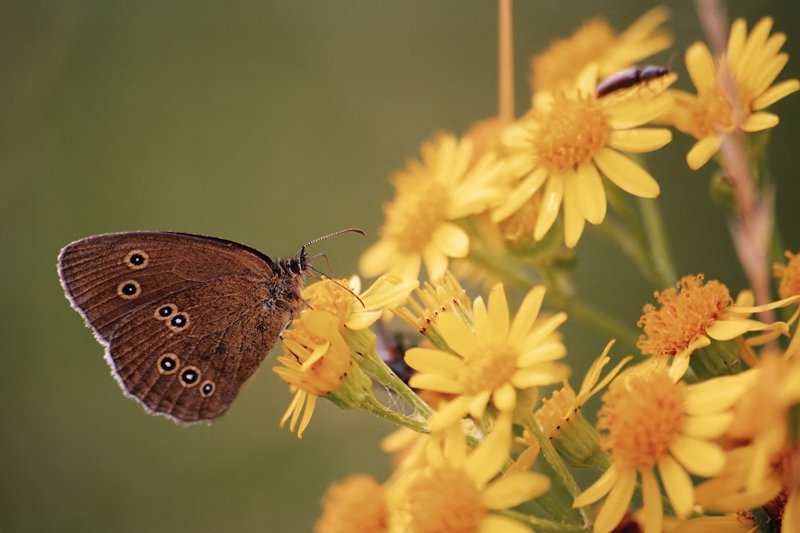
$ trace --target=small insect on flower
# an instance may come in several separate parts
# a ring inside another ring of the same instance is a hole
[[[652,80],[663,77],[670,73],[670,69],[666,67],[650,66],[644,67],[632,67],[609,77],[600,82],[595,89],[595,94],[599,98],[621,89],[629,88],[637,85],[644,84]]]

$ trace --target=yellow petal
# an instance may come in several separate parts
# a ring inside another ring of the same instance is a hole
[[[710,52],[704,43],[698,41],[691,45],[687,50],[685,54],[685,61],[688,72],[692,81],[698,92],[702,92],[713,89],[716,84],[716,68]]]
[[[469,237],[465,230],[451,222],[444,222],[437,227],[432,236],[432,242],[445,254],[450,257],[464,257],[468,254],[469,248]]]
[[[459,394],[463,391],[463,387],[457,380],[436,374],[419,373],[412,376],[409,381],[409,387],[425,389],[452,394]]]
[[[750,105],[750,110],[759,110],[771,104],[757,106],[756,101],[760,100],[764,93],[766,92],[785,66],[789,58],[788,54],[783,53],[775,56],[761,68],[761,72],[758,73],[758,79],[755,81],[751,81],[752,89],[750,89],[749,94],[756,95],[762,95],[755,99]]]
[[[523,340],[520,344],[520,350],[524,352],[533,349],[556,330],[557,328],[567,320],[567,315],[563,311],[534,324],[528,335]]]
[[[397,252],[396,246],[393,242],[385,240],[380,240],[367,249],[362,255],[359,261],[359,271],[366,277],[375,277],[388,271],[393,266]]]
[[[736,375],[717,377],[686,387],[683,392],[683,408],[685,413],[689,415],[702,415],[719,413],[730,409],[753,384],[761,375],[759,370],[752,369]]]
[[[515,472],[498,479],[487,486],[481,495],[481,503],[489,509],[498,510],[510,508],[541,495],[548,491],[550,486],[550,479],[544,475],[532,472]]]
[[[692,353],[697,349],[710,345],[711,341],[706,335],[698,335],[685,349],[675,355],[669,370],[669,377],[676,383],[684,376],[688,368],[691,358]]]
[[[594,161],[605,176],[622,189],[633,195],[646,198],[653,198],[659,196],[660,188],[656,180],[640,166],[618,152],[607,148],[603,148],[594,155]]]
[[[725,465],[725,458],[724,453],[721,447],[715,443],[678,435],[670,447],[670,452],[687,470],[693,474],[706,477],[710,477],[719,473]]]
[[[580,193],[578,189],[577,176],[574,171],[570,170],[564,172],[564,194],[563,198],[564,216],[564,225],[565,243],[568,248],[573,248],[579,240],[585,225],[585,218],[580,205]]]
[[[500,416],[489,434],[484,441],[479,444],[469,456],[465,464],[465,469],[470,478],[481,488],[502,469],[512,445],[512,428],[510,416]]]
[[[800,533],[800,492],[795,488],[788,496],[787,502],[784,507],[784,511],[782,523],[782,533]]]
[[[506,340],[509,332],[509,324],[510,320],[507,300],[502,282],[492,288],[489,295],[488,304],[488,315],[490,331],[490,337],[493,341],[500,342]]]
[[[800,90],[800,81],[796,79],[790,79],[777,84],[773,86],[753,101],[752,106],[754,110],[758,110],[763,109],[769,106],[787,96],[799,90]]]
[[[575,85],[580,95],[586,95],[593,94],[598,80],[598,63],[591,63],[579,73],[579,74]]]
[[[469,400],[469,414],[474,418],[481,419],[488,405],[492,393],[492,389],[487,389],[468,398]]]
[[[774,20],[770,17],[763,17],[755,25],[749,35],[740,59],[739,62],[738,74],[742,75],[753,74],[747,70],[752,69],[753,60],[764,47],[770,32]]]
[[[516,391],[513,385],[509,383],[506,383],[495,390],[492,396],[492,402],[499,411],[504,412],[509,412],[513,411],[516,405]]]
[[[538,167],[532,173],[522,180],[518,186],[510,193],[507,202],[494,210],[491,216],[492,222],[496,223],[504,220],[518,211],[533,195],[544,183],[548,175],[547,170],[543,167]]]
[[[722,436],[733,421],[733,413],[729,412],[718,414],[713,414],[697,416],[687,416],[681,431],[686,436],[699,439],[716,439]]]
[[[651,470],[641,470],[642,484],[642,492],[644,516],[644,533],[662,533],[663,515],[663,506],[659,486],[655,476]]]
[[[730,320],[716,320],[711,325],[706,328],[706,334],[713,339],[721,341],[733,339],[751,330],[751,325],[749,320],[732,319]]]
[[[516,345],[527,335],[535,321],[541,309],[543,299],[546,291],[545,287],[541,285],[537,285],[527,293],[519,309],[516,314],[510,329],[508,339],[509,344]]]
[[[557,217],[564,193],[564,181],[561,175],[556,174],[550,176],[545,186],[539,214],[534,231],[534,239],[539,242],[551,228]]]
[[[672,139],[672,134],[670,130],[665,128],[635,128],[635,129],[612,131],[609,135],[607,144],[612,148],[625,152],[638,153],[644,153],[654,151],[668,144]]]
[[[542,386],[560,382],[569,377],[571,373],[571,369],[568,365],[560,363],[542,363],[530,368],[519,370],[512,376],[511,382],[517,389],[524,389],[536,386]]]
[[[675,511],[676,515],[682,518],[687,518],[691,513],[692,507],[694,503],[694,488],[690,476],[679,463],[667,454],[658,461],[659,472],[666,492]]]
[[[615,485],[619,477],[619,469],[615,462],[588,488],[575,499],[572,506],[573,508],[584,507],[596,502],[605,496]]]
[[[609,493],[597,517],[594,528],[594,533],[609,533],[614,530],[621,520],[629,510],[631,500],[636,484],[636,470],[630,470],[621,473],[619,478]]]
[[[746,21],[742,18],[738,18],[732,24],[728,42],[727,57],[730,64],[738,64],[744,49],[747,33]]]
[[[607,209],[607,202],[605,190],[601,177],[593,163],[589,162],[579,165],[577,171],[577,184],[580,200],[580,207],[583,214],[589,222],[596,225],[601,223],[605,217]]]
[[[456,352],[465,357],[469,356],[475,349],[475,335],[464,322],[452,313],[443,313],[437,319],[436,325],[440,333],[449,346]]]
[[[687,154],[687,165],[693,170],[697,170],[707,163],[710,158],[718,152],[721,145],[721,140],[719,136],[712,134],[696,142]]]
[[[398,276],[404,280],[411,280],[419,278],[422,262],[422,255],[419,253],[410,253],[404,256],[395,257],[395,266],[391,267],[388,273]]]
[[[366,329],[380,318],[383,314],[384,310],[377,310],[373,311],[364,311],[352,313],[346,320],[345,323],[346,327],[353,330],[357,330]]]
[[[423,251],[422,255],[422,259],[425,265],[430,279],[436,279],[442,276],[446,271],[448,267],[448,256],[443,253],[436,245],[427,245]]]
[[[462,359],[456,356],[442,352],[438,350],[422,348],[411,348],[405,352],[404,358],[406,363],[418,372],[439,374],[444,376],[454,378],[464,369],[464,363]]]
[[[556,360],[565,357],[567,352],[562,342],[555,341],[540,345],[534,349],[526,352],[519,356],[517,360],[517,367],[524,368],[543,362]]]
[[[495,514],[486,514],[481,521],[478,527],[477,533],[533,533],[533,530],[516,520]]]
[[[437,431],[451,425],[460,420],[468,414],[468,398],[461,396],[454,400],[443,405],[439,409],[433,416],[431,420],[431,431]]]
[[[764,112],[758,112],[750,115],[741,126],[742,131],[749,132],[756,132],[775,127],[779,122],[779,117],[775,114]]]

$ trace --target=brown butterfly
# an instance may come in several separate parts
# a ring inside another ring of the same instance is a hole
[[[302,303],[301,291],[311,267],[304,245],[294,257],[274,261],[257,250],[223,239],[172,232],[130,232],[95,236],[77,241],[65,247],[60,253],[58,269],[62,285],[71,304],[84,318],[106,350],[106,358],[115,377],[126,394],[140,401],[148,412],[165,415],[183,423],[212,419],[224,413],[235,399],[241,386],[254,374]]]

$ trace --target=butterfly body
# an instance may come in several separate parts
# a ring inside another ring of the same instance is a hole
[[[236,397],[241,386],[255,373],[302,302],[301,291],[310,266],[304,248],[295,256],[275,261],[258,251],[230,241],[197,235],[163,232],[131,232],[96,236],[77,241],[64,248],[59,257],[59,273],[65,293],[106,349],[106,358],[125,393],[141,402],[149,412],[166,415],[183,423],[212,419],[224,413]]]

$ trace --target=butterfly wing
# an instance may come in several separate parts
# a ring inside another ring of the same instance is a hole
[[[260,366],[299,300],[280,306],[273,305],[272,294],[277,283],[286,283],[277,275],[274,263],[262,253],[229,241],[192,235],[161,232],[138,232],[95,236],[73,243],[63,249],[59,259],[59,271],[65,291],[73,304],[106,347],[106,356],[120,384],[127,393],[142,402],[148,410],[188,422],[217,417],[228,408],[241,386]]]

